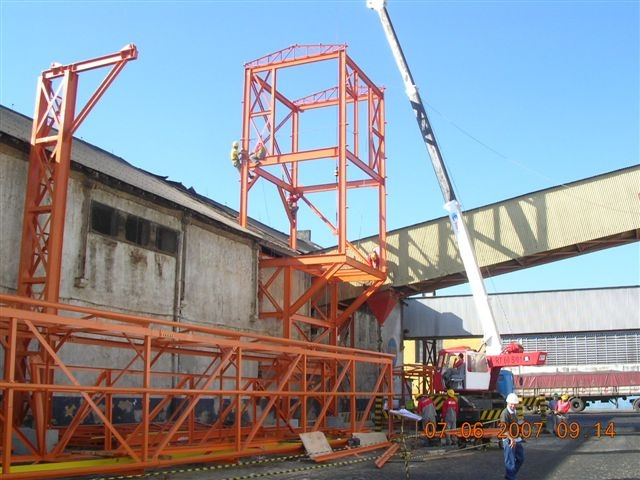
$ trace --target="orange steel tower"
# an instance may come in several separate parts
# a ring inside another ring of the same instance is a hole
[[[283,338],[301,338],[335,345],[342,330],[353,325],[353,314],[386,280],[385,128],[383,91],[375,85],[347,54],[346,45],[295,45],[245,64],[242,149],[250,153],[259,142],[266,146],[266,155],[256,163],[248,159],[243,162],[241,176],[240,225],[247,227],[250,192],[260,182],[268,182],[274,188],[273,207],[283,209],[289,222],[290,248],[296,249],[302,213],[313,215],[338,239],[335,248],[321,253],[282,258],[266,256],[261,257],[260,318],[275,318],[281,320]],[[364,188],[370,196],[363,198],[368,210],[378,211],[373,224],[375,242],[371,242],[366,249],[349,241],[348,232],[350,205],[348,193]],[[340,297],[339,287],[346,282],[360,286],[360,294],[346,302]],[[321,120],[330,124],[328,129],[316,128]],[[327,195],[335,195],[335,202],[326,202]],[[377,259],[369,258],[375,248]],[[276,286],[284,293],[275,295]]]
[[[127,63],[137,58],[138,53],[134,44],[129,44],[116,53],[64,66],[56,64],[43,72],[38,80],[26,190],[17,295],[53,302],[57,302],[59,296],[64,228],[73,136],[79,126]],[[21,392],[16,395],[13,413],[14,420],[18,425],[30,407],[33,413],[39,437],[43,431],[48,413],[48,401],[44,395],[31,395]],[[76,114],[76,103],[80,73],[104,67],[112,67],[78,114]],[[17,350],[16,379],[22,383],[28,376],[27,358],[32,336],[26,335],[15,346]],[[40,352],[46,358],[46,352]]]
[[[62,247],[73,134],[129,60],[137,59],[137,48],[131,44],[114,54],[64,66],[56,64],[42,73],[38,83],[32,134],[24,214],[18,286],[19,295],[56,302],[59,294]],[[76,104],[79,73],[109,66],[113,67],[82,109],[76,116]],[[53,82],[57,80],[61,80],[56,89]]]

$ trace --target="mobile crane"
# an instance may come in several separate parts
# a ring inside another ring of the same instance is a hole
[[[479,352],[466,347],[456,347],[440,350],[432,383],[433,390],[437,392],[452,387],[459,393],[468,395],[477,399],[488,393],[495,392],[497,379],[502,367],[544,365],[546,361],[546,352],[524,352],[521,345],[513,344],[503,346],[489,302],[483,280],[467,228],[448,173],[425,109],[386,8],[386,0],[367,0],[367,6],[377,12],[401,76],[434,170],[445,201],[444,207],[448,213],[460,254],[471,288],[475,306],[478,312],[483,331],[482,347]],[[447,379],[445,374],[452,362],[460,353],[464,356],[464,374]]]

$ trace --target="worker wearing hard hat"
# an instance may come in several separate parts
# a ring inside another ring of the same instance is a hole
[[[557,418],[557,423],[554,432],[558,436],[558,425],[563,422],[565,427],[568,422],[568,413],[571,407],[569,399],[569,395],[567,393],[563,393],[560,398],[556,403],[555,407],[554,412]]]
[[[447,392],[447,397],[442,406],[441,413],[442,419],[446,424],[446,431],[457,429],[457,416],[459,412],[459,406],[453,389],[449,389]],[[457,444],[457,437],[445,435],[444,440],[444,444],[445,446]]]
[[[232,148],[230,154],[230,158],[232,165],[240,171],[241,169],[241,154],[239,150],[239,142],[235,140],[232,144]]]
[[[436,429],[436,410],[432,399],[427,395],[422,394],[417,397],[418,402],[417,406],[416,413],[422,417],[422,428],[427,433],[428,443],[430,445]]]
[[[235,140],[232,144],[232,148],[230,154],[230,159],[233,166],[240,172],[242,171],[242,162],[244,159],[246,152],[239,150],[239,142]],[[249,172],[249,178],[252,179],[253,175]]]
[[[505,436],[502,440],[505,470],[505,479],[510,480],[516,480],[516,476],[524,461],[524,451],[522,439],[519,435],[520,429],[516,412],[516,408],[519,403],[519,397],[514,393],[510,393],[506,399],[507,406],[501,413],[499,427]]]
[[[249,158],[251,160],[255,163],[256,166],[259,166],[266,155],[266,149],[262,141],[258,141],[253,152]]]
[[[378,269],[380,264],[379,249],[379,247],[376,247],[368,254],[368,258],[367,258],[369,266],[373,268]]]

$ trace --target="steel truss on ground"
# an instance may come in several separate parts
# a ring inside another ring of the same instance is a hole
[[[298,433],[320,430],[340,433],[365,430],[377,395],[389,399],[392,391],[392,356],[374,352],[264,336],[52,303],[0,294],[0,328],[5,374],[0,384],[2,395],[2,478],[38,478],[129,471],[186,463],[229,461],[241,457],[300,448]],[[16,400],[23,393],[42,397],[43,412],[33,412],[33,425],[11,423]],[[16,382],[16,363],[23,357],[15,347],[28,338],[32,342],[26,358],[29,382]],[[56,398],[65,398],[67,414],[56,425],[52,421]],[[349,422],[340,425],[340,414],[357,411],[361,404],[361,415],[345,415]],[[363,376],[372,387],[362,392],[356,388]],[[123,421],[114,412],[123,411],[123,404],[130,421]],[[52,434],[55,441],[46,446]]]

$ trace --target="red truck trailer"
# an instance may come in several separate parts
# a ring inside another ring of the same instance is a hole
[[[514,374],[514,381],[517,394],[524,399],[525,406],[529,402],[525,399],[544,397],[549,399],[556,393],[567,393],[570,398],[572,412],[582,411],[589,403],[597,401],[610,402],[616,404],[618,400],[630,400],[635,411],[640,412],[640,368],[634,371],[621,371],[567,372]]]

